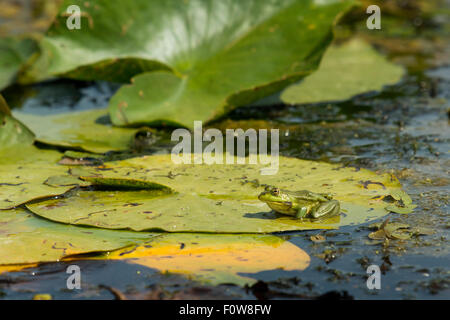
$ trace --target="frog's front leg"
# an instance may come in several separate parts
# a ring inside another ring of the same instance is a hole
[[[295,216],[297,219],[301,219],[306,216],[308,212],[308,208],[306,207],[299,207]]]
[[[310,203],[304,203],[298,206],[300,207],[297,208],[297,212],[295,216],[297,219],[301,219],[306,217],[312,212],[313,212],[315,207],[317,207],[318,203],[319,202],[314,202]]]
[[[340,206],[339,201],[335,200],[331,200],[321,204],[316,210],[313,210],[312,214],[312,218],[316,219],[325,217],[329,217],[337,215],[340,213]]]

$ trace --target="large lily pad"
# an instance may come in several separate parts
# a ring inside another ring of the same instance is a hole
[[[66,176],[68,171],[67,167],[59,165],[55,162],[61,157],[61,153],[53,150],[43,150],[32,146],[26,147],[18,147],[7,149],[0,153],[0,210],[14,207],[31,200],[40,198],[61,195],[75,186],[51,186],[45,183],[49,177],[60,175]]]
[[[22,66],[36,49],[36,45],[34,41],[29,39],[0,38],[0,91],[12,83],[15,77]]]
[[[318,71],[309,76],[299,83],[292,85],[285,89],[281,96],[281,100],[286,103],[295,104],[314,103],[330,101],[339,101],[349,99],[355,95],[371,91],[379,91],[386,85],[397,83],[403,75],[404,71],[402,67],[389,62],[368,44],[361,40],[356,39],[339,46],[333,46],[328,49],[322,60]]]
[[[104,153],[110,151],[119,151],[129,149],[133,144],[133,139],[138,129],[113,127],[109,122],[109,118],[106,110],[93,110],[48,116],[41,116],[14,112],[14,116],[24,123],[35,132],[38,141],[46,144],[66,147],[84,150],[89,152],[100,153]]]
[[[336,228],[343,225],[358,224],[382,217],[389,212],[385,210],[386,202],[376,200],[402,187],[394,176],[387,174],[378,175],[368,170],[342,167],[338,165],[281,157],[279,171],[275,176],[260,176],[261,165],[176,165],[171,160],[170,155],[158,155],[130,159],[123,161],[109,163],[97,168],[88,169],[95,180],[90,181],[107,185],[110,178],[143,181],[155,181],[178,192],[177,194],[153,197],[150,191],[135,192],[91,191],[70,194],[65,198],[44,201],[27,205],[29,209],[40,216],[60,222],[95,226],[106,228],[129,228],[135,230],[150,230],[154,229],[167,231],[237,233],[266,233],[280,231]],[[341,202],[342,216],[319,221],[299,220],[290,217],[271,213],[269,208],[257,199],[258,194],[263,190],[265,185],[275,185],[288,190],[300,190],[305,189],[316,192],[330,192]]]
[[[148,241],[154,238],[155,234],[105,230],[63,225],[41,219],[21,209],[0,212],[0,265],[23,264],[54,261],[58,261],[63,258],[70,255],[94,252],[110,251],[136,243]]]
[[[57,75],[83,79],[102,78],[106,76],[108,80],[122,80],[131,76],[130,72],[140,74],[132,80],[133,84],[122,87],[110,102],[110,113],[113,124],[120,125],[143,123],[159,124],[164,122],[192,128],[194,120],[208,121],[216,118],[233,107],[246,104],[278,91],[315,70],[326,47],[332,39],[332,28],[336,18],[352,5],[354,1],[272,0],[227,0],[223,1],[207,0],[180,1],[176,0],[93,1],[86,5],[84,0],[68,0],[61,7],[75,4],[81,6],[83,13],[82,28],[78,30],[68,30],[65,25],[66,16],[61,16],[41,42],[42,54],[28,78],[42,79]],[[106,70],[114,70],[115,79]]]
[[[34,141],[34,135],[28,128],[11,116],[4,114],[0,113],[0,156],[4,153],[9,149],[16,146],[27,146],[31,145]]]
[[[0,165],[27,165],[31,164],[40,165],[56,164],[61,158],[63,154],[55,150],[51,149],[42,149],[32,145],[29,146],[23,145],[12,148],[6,150],[10,152],[2,151],[1,154],[0,161]],[[57,166],[62,168],[62,166]]]
[[[340,221],[339,217],[322,221],[318,223],[306,221],[300,222],[292,218],[271,213],[263,203],[258,201],[220,200],[215,200],[194,195],[179,194],[154,197],[152,193],[147,191],[130,192],[116,191],[79,191],[63,199],[54,199],[26,205],[30,210],[38,215],[51,220],[66,223],[112,229],[128,229],[139,231],[200,232],[233,233],[268,233],[282,231],[309,229],[333,229]]]
[[[211,284],[230,283],[239,285],[252,284],[257,280],[247,277],[245,273],[255,273],[268,270],[281,269],[288,271],[303,270],[309,266],[310,258],[307,253],[293,244],[278,237],[269,235],[221,235],[199,234],[168,234],[157,238],[146,246],[136,246],[115,251],[99,258],[114,259],[125,259],[125,261],[157,269],[163,272],[181,273],[195,280]]]
[[[59,195],[73,188],[73,186],[50,186],[44,183],[49,177],[59,173],[61,174],[66,173],[67,169],[61,166],[55,165],[37,165],[30,164],[26,165],[0,165],[0,210],[16,207],[21,204],[32,200]]]

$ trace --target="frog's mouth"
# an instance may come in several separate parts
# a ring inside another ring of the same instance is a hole
[[[279,211],[284,210],[290,209],[292,206],[292,202],[280,201],[272,201],[268,202],[268,204],[272,209],[276,211],[279,210]]]

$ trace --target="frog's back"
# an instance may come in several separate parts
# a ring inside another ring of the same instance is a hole
[[[288,194],[293,197],[297,198],[302,199],[309,196],[311,193],[310,191],[304,190],[294,191],[282,190],[282,192]]]
[[[289,194],[290,196],[295,198],[300,201],[300,200],[311,201],[316,201],[325,202],[330,200],[333,199],[333,195],[326,193],[317,193],[306,190],[302,190],[298,191],[283,191]]]

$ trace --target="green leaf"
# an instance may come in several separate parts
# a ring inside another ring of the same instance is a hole
[[[92,177],[80,177],[81,180],[88,182],[94,185],[112,187],[110,188],[131,190],[136,189],[140,190],[144,189],[149,190],[160,190],[164,192],[169,193],[173,192],[173,190],[166,186],[152,181],[140,180],[136,179],[116,178]]]
[[[307,253],[293,244],[278,237],[269,235],[222,235],[177,233],[171,234],[141,233],[95,229],[63,225],[38,218],[20,209],[3,212],[0,216],[0,273],[15,271],[34,266],[29,264],[43,262],[58,261],[62,259],[66,261],[78,261],[84,259],[118,259],[166,272],[182,274],[197,281],[211,284],[232,283],[238,285],[253,284],[256,280],[243,275],[274,269],[293,270],[302,270],[308,267],[310,259]],[[106,252],[102,255],[83,257],[78,254]],[[271,259],[265,259],[269,255]]]
[[[413,204],[401,206],[396,205],[392,204],[394,205],[390,205],[386,206],[386,210],[397,213],[402,214],[407,214],[412,213],[417,206],[418,205],[411,205]]]
[[[14,112],[14,116],[31,128],[37,136],[38,141],[49,145],[73,148],[95,153],[104,153],[110,151],[119,151],[129,149],[133,144],[134,136],[139,129],[113,127],[110,123],[108,115],[105,110],[94,110],[47,116],[41,116]]]
[[[434,234],[433,230],[428,228],[416,227],[411,228],[411,226],[407,224],[396,222],[389,222],[389,218],[382,223],[376,223],[369,226],[370,228],[374,228],[379,229],[369,234],[368,237],[374,240],[382,240],[389,239],[402,240],[406,240],[410,239],[414,235],[418,236],[421,235],[429,235]]]
[[[0,95],[0,114],[11,115],[11,112],[9,107],[7,103],[1,94]]]
[[[402,190],[392,190],[385,200],[394,200],[390,205],[386,206],[386,210],[397,213],[403,214],[407,214],[413,212],[414,208],[418,207],[417,206],[417,205],[412,204],[412,200],[410,196],[405,192]]]
[[[410,196],[405,192],[402,190],[394,190],[389,194],[394,200],[399,201],[403,201],[401,202],[405,205],[409,205],[412,204],[412,200]]]
[[[394,222],[388,222],[390,223],[386,223],[386,225],[381,229],[384,231],[388,238],[396,238],[395,234],[402,234],[400,233],[407,231],[404,229],[408,229],[411,227],[407,224],[400,223]]]
[[[88,182],[84,182],[77,177],[68,175],[58,175],[56,176],[51,176],[43,183],[49,186],[56,187],[79,186],[88,186],[91,184]]]
[[[404,71],[402,67],[389,62],[368,44],[361,40],[356,39],[339,46],[335,45],[329,48],[325,54],[322,60],[318,71],[304,79],[299,83],[292,85],[285,89],[281,96],[281,100],[286,103],[293,104],[300,104],[347,100],[358,94],[373,91],[380,91],[386,85],[395,84],[402,78]]]
[[[255,279],[245,275],[269,270],[280,269],[287,271],[302,270],[309,266],[310,258],[306,252],[293,244],[278,237],[270,235],[224,235],[175,233],[163,235],[150,242],[150,246],[137,246],[133,248],[125,248],[100,257],[98,259],[118,259],[156,269],[165,272],[183,274],[194,280],[210,284],[231,283],[242,286],[255,283]]]
[[[11,148],[19,146],[21,147],[33,144],[34,140],[34,135],[28,128],[11,116],[0,113],[0,157],[5,153],[12,152]]]
[[[151,240],[155,234],[105,230],[63,225],[47,221],[44,219],[38,218],[22,209],[16,209],[3,212],[0,212],[0,265],[17,264],[57,261],[67,256],[84,253],[109,251],[121,248],[132,244]]]
[[[368,236],[370,239],[375,240],[384,240],[386,237],[385,231],[380,229],[380,230],[375,231],[370,233]]]
[[[22,147],[31,145],[34,141],[34,135],[28,128],[18,121],[12,117],[9,107],[1,94],[0,97],[0,157],[7,153],[14,152],[10,149],[17,146]]]
[[[0,91],[11,84],[14,80],[18,72],[31,55],[35,52],[37,48],[36,44],[33,40],[29,39],[0,38]]]
[[[110,101],[110,114],[114,125],[126,125],[139,123],[156,124],[166,123],[192,127],[194,120],[208,121],[217,118],[234,107],[250,103],[280,90],[315,70],[326,47],[332,39],[332,27],[337,17],[350,8],[354,1],[272,0],[195,0],[181,2],[177,0],[137,0],[124,2],[116,0],[98,0],[86,7],[83,0],[70,0],[62,4],[63,9],[70,4],[80,5],[84,14],[81,30],[67,30],[65,23],[66,17],[61,16],[41,42],[42,56],[27,76],[39,80],[54,76],[74,77],[78,79],[107,78],[111,80],[123,80],[134,73],[138,74],[129,85],[123,86]],[[111,79],[112,69],[117,77]]]
[[[435,233],[435,231],[433,229],[424,227],[415,227],[413,228],[412,229],[412,233],[416,235],[431,235]]]
[[[411,238],[412,234],[407,230],[396,230],[391,233],[389,238],[393,239],[402,240],[407,240]]]
[[[64,198],[29,204],[27,206],[31,211],[45,218],[59,222],[95,226],[105,228],[126,228],[138,231],[147,230],[162,230],[172,232],[262,233],[282,231],[313,229],[328,229],[351,224],[358,224],[387,215],[384,203],[372,200],[402,187],[392,175],[379,175],[364,169],[347,168],[331,164],[280,157],[279,171],[275,176],[259,175],[263,165],[205,165],[177,165],[172,162],[170,155],[155,155],[108,163],[98,168],[83,168],[81,173],[85,176],[88,171],[93,178],[90,182],[107,185],[111,178],[115,178],[112,188],[122,179],[127,183],[134,179],[139,183],[143,181],[155,182],[173,188],[178,194],[153,197],[149,191],[126,192],[108,191],[79,191],[69,194]],[[342,215],[319,221],[301,220],[271,212],[268,206],[257,199],[258,194],[263,191],[265,185],[274,185],[292,191],[305,189],[315,192],[329,192],[341,203]]]
[[[0,162],[0,210],[12,208],[26,202],[36,199],[59,195],[68,191],[75,186],[51,186],[44,183],[49,177],[57,175],[67,175],[68,168],[55,163],[62,156],[59,152],[51,150],[41,150],[33,146],[28,147],[13,148],[1,153]]]
[[[27,208],[39,216],[55,221],[72,224],[90,226],[111,229],[130,229],[136,231],[201,232],[230,233],[268,233],[272,232],[321,228],[332,229],[339,220],[335,218],[316,223],[308,222],[300,222],[286,216],[270,213],[264,204],[258,201],[220,200],[215,200],[193,195],[180,194],[155,197],[151,192],[145,191],[132,192],[116,191],[77,191],[62,199],[49,200],[37,203],[28,204]]]

